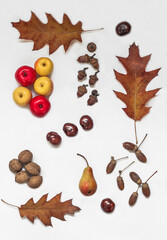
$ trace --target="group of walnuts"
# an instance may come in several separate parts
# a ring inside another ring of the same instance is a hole
[[[18,159],[12,159],[9,163],[9,168],[12,172],[16,174],[15,177],[15,181],[18,183],[27,183],[29,187],[34,188],[36,188],[40,186],[43,180],[43,177],[39,175],[41,169],[39,165],[33,162],[32,161],[33,155],[29,150],[25,150],[21,152],[20,152],[18,156]],[[22,169],[24,168],[25,170]]]

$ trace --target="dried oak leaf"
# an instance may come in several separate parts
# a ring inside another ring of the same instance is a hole
[[[64,215],[66,214],[70,214],[73,215],[76,211],[80,211],[80,208],[76,206],[72,205],[72,199],[62,202],[60,200],[61,196],[61,192],[60,194],[58,194],[50,200],[48,202],[47,199],[48,194],[43,195],[38,201],[39,202],[34,203],[33,198],[32,198],[25,204],[20,207],[18,207],[19,211],[21,217],[27,217],[33,224],[35,218],[39,218],[42,223],[46,226],[52,226],[51,219],[51,217],[54,217],[59,219],[63,221],[65,221]]]
[[[70,20],[68,16],[64,13],[63,19],[63,23],[61,24],[55,20],[51,14],[46,13],[46,16],[48,21],[46,24],[42,23],[35,13],[31,12],[31,19],[27,22],[21,20],[18,22],[12,22],[13,27],[14,27],[20,32],[20,36],[19,39],[23,39],[35,41],[34,42],[33,50],[38,50],[45,46],[47,43],[49,46],[49,54],[53,53],[54,52],[62,45],[63,45],[66,52],[72,41],[75,39],[81,42],[82,42],[81,35],[83,31],[82,27],[82,23],[80,20],[77,24],[73,25]]]
[[[120,62],[122,63],[125,68],[127,72],[127,74],[123,74],[118,72],[114,70],[116,78],[122,85],[124,88],[126,92],[126,94],[120,92],[114,91],[117,97],[125,103],[127,107],[123,109],[128,116],[136,121],[141,120],[149,111],[151,107],[146,107],[145,105],[150,99],[154,97],[156,93],[161,89],[159,88],[153,90],[147,91],[146,92],[146,88],[149,83],[153,78],[157,76],[160,69],[160,68],[152,71],[146,72],[145,69],[148,62],[151,56],[151,55],[146,56],[144,57],[140,57],[139,52],[139,48],[134,43],[130,46],[129,51],[129,56],[126,58],[121,57],[117,57]]]

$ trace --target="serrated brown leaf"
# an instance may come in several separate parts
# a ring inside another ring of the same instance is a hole
[[[60,194],[58,194],[50,200],[48,202],[47,199],[48,194],[43,195],[35,204],[32,197],[26,204],[20,206],[22,207],[19,208],[20,216],[22,217],[26,217],[33,223],[35,218],[39,218],[42,223],[46,226],[52,226],[51,219],[51,217],[54,217],[59,219],[65,221],[64,215],[67,214],[71,214],[72,216],[75,212],[80,210],[80,208],[76,206],[72,205],[72,199],[62,202],[60,200],[61,196],[61,192]]]
[[[161,89],[159,88],[153,90],[147,91],[146,92],[146,88],[150,81],[157,76],[160,69],[160,68],[152,71],[146,72],[145,69],[147,65],[151,55],[146,56],[144,57],[140,57],[139,52],[139,47],[134,44],[136,43],[134,43],[130,46],[129,51],[129,56],[126,58],[121,57],[117,57],[120,62],[122,63],[125,68],[127,72],[127,74],[123,74],[118,72],[114,70],[116,78],[122,85],[124,88],[126,92],[126,94],[116,91],[114,91],[117,97],[125,103],[127,107],[123,109],[128,116],[136,121],[141,120],[149,111],[151,107],[146,107],[145,105],[150,99],[154,97],[156,93]]]
[[[77,24],[73,25],[70,20],[68,16],[65,14],[63,16],[63,23],[61,24],[55,20],[51,14],[46,13],[46,15],[48,22],[45,24],[41,22],[34,12],[31,12],[31,17],[29,21],[27,22],[21,20],[18,22],[12,22],[13,27],[15,27],[20,33],[20,39],[31,40],[34,42],[33,50],[38,50],[42,48],[47,44],[49,45],[49,54],[53,53],[54,52],[62,45],[63,45],[66,52],[71,43],[74,39],[79,41],[82,42],[81,35],[83,31],[82,27],[82,23],[80,20]]]

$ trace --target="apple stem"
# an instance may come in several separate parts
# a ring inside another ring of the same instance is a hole
[[[27,75],[28,74],[24,71],[23,70],[24,76],[25,78]]]
[[[10,206],[14,207],[19,208],[18,206],[14,205],[8,203],[2,199],[1,200],[1,201]]]
[[[153,174],[155,174],[159,171],[155,171],[145,182],[146,184],[150,179],[151,178],[155,175]]]
[[[89,165],[87,159],[82,155],[78,153],[76,154],[81,157],[85,160],[88,167],[89,167]]]

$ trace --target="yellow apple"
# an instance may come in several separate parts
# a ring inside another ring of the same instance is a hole
[[[49,58],[45,57],[42,57],[40,58],[35,62],[34,67],[36,72],[41,76],[46,76],[50,75],[53,69],[53,63]]]
[[[40,95],[47,96],[51,94],[53,89],[53,84],[52,80],[48,77],[39,77],[34,83],[34,89],[36,93]]]
[[[28,105],[31,100],[32,96],[32,94],[30,90],[28,88],[24,87],[19,87],[15,89],[13,93],[13,98],[16,103],[20,106],[24,106]]]

